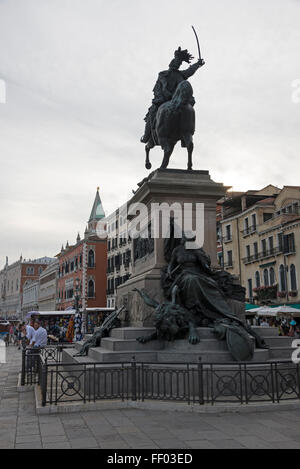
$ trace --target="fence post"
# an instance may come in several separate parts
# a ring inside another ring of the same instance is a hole
[[[26,363],[26,348],[22,348],[22,358],[21,375],[21,386],[23,386],[25,385],[25,381]]]
[[[47,386],[47,363],[43,363],[42,366],[42,378],[41,383],[42,401],[42,406],[45,406],[46,404]],[[41,361],[40,363],[42,363]]]
[[[202,360],[201,356],[199,356],[198,367],[198,379],[199,397],[199,403],[200,405],[204,405],[204,396],[203,387],[204,383],[203,376],[203,369]]]
[[[135,356],[132,357],[131,366],[131,379],[132,397],[132,401],[136,401],[137,400],[136,393],[136,365]]]

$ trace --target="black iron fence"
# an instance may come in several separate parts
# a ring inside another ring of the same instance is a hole
[[[151,400],[183,402],[190,404],[205,404],[232,403],[246,404],[262,402],[277,402],[300,399],[300,365],[285,361],[256,363],[248,362],[213,364],[202,363],[194,364],[164,363],[143,363],[137,362],[133,359],[130,363],[66,363],[45,359],[45,351],[35,357],[36,363],[36,369],[31,365],[27,370],[25,384],[40,384],[43,405],[81,401],[82,402],[94,402],[99,400],[112,399],[140,401]],[[25,358],[31,356],[27,354]]]
[[[60,344],[58,345],[50,345],[43,348],[39,348],[25,347],[22,350],[22,357],[21,380],[21,385],[26,385],[39,384],[40,382],[41,370],[42,366],[48,363],[58,363],[62,361],[62,353],[63,349],[69,346],[74,347],[66,344]]]

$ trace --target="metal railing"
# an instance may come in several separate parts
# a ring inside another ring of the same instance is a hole
[[[256,232],[257,230],[257,225],[254,225],[247,227],[240,232],[242,233],[244,237]]]
[[[56,345],[47,345],[46,347],[42,348],[23,347],[22,350],[21,382],[21,385],[27,385],[40,384],[41,370],[43,365],[47,365],[49,363],[60,363],[62,360],[62,352],[64,348],[71,347],[73,348],[73,345],[63,344]]]
[[[198,363],[181,364],[177,363],[144,363],[133,360],[129,363],[90,363],[85,362],[76,364],[45,361],[41,355],[38,376],[41,389],[43,406],[62,403],[80,401],[85,403],[108,399],[113,399],[138,401],[153,400],[183,402],[202,405],[207,404],[229,403],[248,404],[258,402],[279,402],[294,399],[300,399],[300,365],[284,361],[256,363],[249,362],[227,363],[204,363],[199,359]]]

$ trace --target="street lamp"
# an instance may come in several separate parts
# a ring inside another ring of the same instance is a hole
[[[80,291],[80,279],[76,277],[75,281],[75,285],[74,308],[76,312],[75,315],[75,325],[74,323],[75,331],[75,336],[77,341],[80,341],[82,338],[82,330],[81,332],[82,326],[82,319],[81,314],[79,309]]]

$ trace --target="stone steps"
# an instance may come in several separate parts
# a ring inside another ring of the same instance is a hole
[[[291,347],[294,338],[283,336],[285,337],[280,336],[276,337],[272,337],[266,336],[268,337],[264,337],[264,339],[266,343],[269,347],[279,347],[277,346],[284,347]]]
[[[125,339],[135,339],[141,336],[142,336],[154,333],[156,329],[153,327],[143,327],[139,328],[135,327],[126,327],[122,328],[116,328],[111,330],[110,332],[110,336],[111,338],[127,340]]]
[[[272,359],[276,359],[280,361],[280,360],[285,359],[292,359],[292,354],[295,349],[296,348],[288,347],[281,347],[277,346],[279,347],[273,347],[269,349],[269,358]]]
[[[172,362],[177,363],[199,363],[199,356],[203,363],[225,363],[230,362],[235,363],[234,359],[229,351],[215,351],[203,350],[200,354],[196,352],[181,352],[177,351],[169,352],[165,350],[158,352],[158,361],[161,363],[168,363]],[[267,361],[269,355],[267,350],[262,350],[256,349],[252,361],[255,362],[260,362]]]
[[[105,349],[102,347],[97,348],[90,348],[89,353],[90,358],[97,362],[107,362],[109,363],[114,362],[121,363],[119,362],[126,363],[130,363],[134,356],[136,361],[152,363],[157,361],[157,351],[150,350],[144,349],[145,350],[119,351],[112,351]]]
[[[266,327],[256,326],[252,326],[252,329],[261,336],[264,337],[279,337],[278,334],[278,328],[276,327]]]
[[[145,344],[139,342],[135,339],[119,339],[111,337],[101,339],[101,347],[110,351],[133,351],[131,350],[144,351],[145,349],[152,350],[159,350],[164,347],[164,343],[160,341],[156,340],[151,341]]]
[[[122,339],[126,340],[127,339],[135,339],[140,336],[149,335],[155,332],[155,328],[151,327],[140,327],[142,328],[134,327],[126,327],[122,328],[117,328],[110,330],[110,338]],[[197,331],[201,339],[215,339],[216,337],[214,333],[212,328],[197,328]]]

